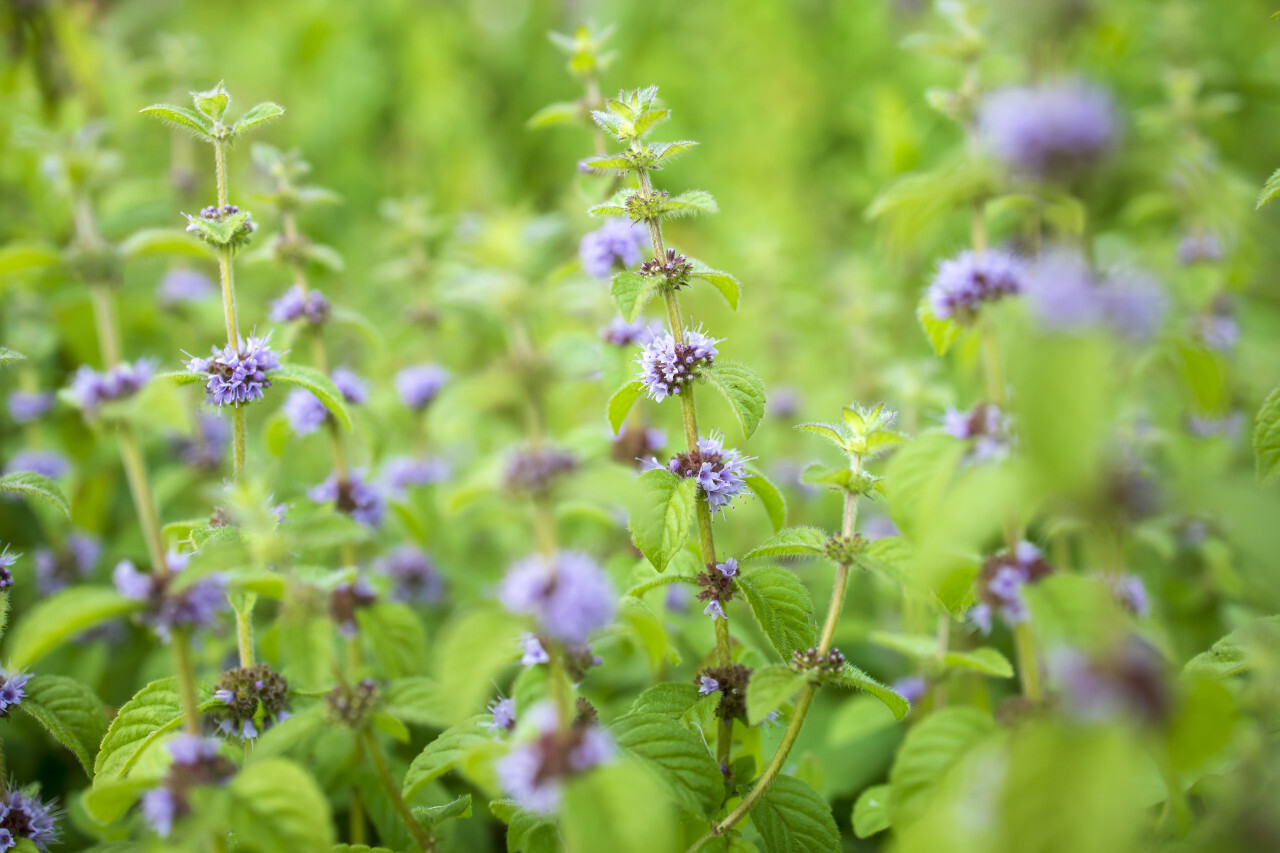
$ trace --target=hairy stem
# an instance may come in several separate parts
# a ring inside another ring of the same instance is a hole
[[[237,635],[239,658],[241,668],[248,668],[255,665],[255,660],[253,640],[252,606],[246,608],[244,614],[236,608]]]
[[[379,743],[374,735],[367,729],[362,732],[363,742],[372,760],[377,778],[387,795],[394,809],[405,825],[419,847],[424,851],[435,851],[437,847],[434,839],[414,816],[401,795],[401,791],[390,774]]]
[[[1042,697],[1042,689],[1039,674],[1039,666],[1035,635],[1030,621],[1024,621],[1016,625],[1014,632],[1015,648],[1018,665],[1018,669],[1024,696],[1033,701],[1039,701]]]
[[[165,577],[169,571],[162,539],[162,530],[146,471],[145,464],[138,442],[131,426],[123,423],[118,430],[121,455],[134,505],[141,524],[153,572],[159,577]]]
[[[178,679],[180,704],[183,712],[184,728],[187,733],[198,735],[201,727],[196,686],[191,658],[190,635],[185,631],[180,630],[173,633],[171,642]]]
[[[245,414],[243,408],[237,404],[233,409],[233,438],[234,478],[237,483],[243,480],[246,463],[246,433]]]

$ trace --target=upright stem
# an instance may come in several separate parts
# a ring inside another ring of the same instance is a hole
[[[253,641],[253,628],[251,618],[246,614],[243,619],[237,607],[237,634],[240,668],[248,668],[255,665],[255,659]],[[251,606],[247,610],[251,613]]]
[[[238,347],[239,333],[238,334],[237,316],[231,248],[223,246],[218,249],[220,281],[223,302],[225,323],[228,345],[234,349]]]
[[[232,417],[233,421],[233,464],[234,478],[236,482],[242,481],[244,475],[246,463],[246,433],[245,412],[241,406],[237,405],[233,407]]]
[[[1042,697],[1038,658],[1034,629],[1029,620],[1017,624],[1014,629],[1015,648],[1019,673],[1024,695],[1028,700],[1039,701]]]
[[[99,345],[104,363],[104,367],[109,368],[119,363],[123,358],[115,316],[113,295],[110,282],[96,282],[89,285]]]
[[[166,577],[169,571],[162,538],[162,531],[140,448],[131,426],[123,423],[118,430],[121,455],[132,497],[142,528],[153,570],[158,577]]]
[[[226,169],[226,144],[224,140],[215,137],[214,147],[215,159],[215,168],[217,192],[217,203],[220,208],[228,204],[228,183]],[[220,122],[215,128],[215,132],[221,130]]]
[[[437,848],[435,840],[414,816],[401,795],[400,788],[390,775],[378,741],[368,729],[362,731],[362,739],[372,759],[377,777],[392,805],[419,847],[424,851],[435,851]]]
[[[186,631],[178,630],[172,636],[171,641],[179,685],[180,704],[182,708],[185,731],[190,734],[200,734],[200,720],[197,695],[191,657],[190,638]]]

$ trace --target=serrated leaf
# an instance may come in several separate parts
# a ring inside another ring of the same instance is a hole
[[[973,748],[997,730],[989,714],[971,707],[949,707],[934,711],[909,731],[898,752],[890,773],[889,813],[892,823],[900,826],[918,817],[924,812],[935,789],[954,766]]]
[[[1246,671],[1254,665],[1256,658],[1253,647],[1266,647],[1274,643],[1280,630],[1280,616],[1265,617],[1228,634],[1217,641],[1206,651],[1194,656],[1184,667],[1182,675],[1214,679],[1223,679]]]
[[[836,851],[841,849],[839,832],[827,801],[803,781],[790,776],[779,775],[750,812],[752,822],[764,843],[765,853],[806,853],[810,851]]]
[[[624,175],[634,170],[634,165],[631,160],[624,156],[618,155],[601,155],[585,158],[579,162],[579,168],[592,174],[601,175]]]
[[[1259,209],[1272,201],[1278,196],[1280,196],[1280,169],[1277,169],[1265,183],[1258,197],[1255,209]]]
[[[1267,396],[1256,417],[1253,438],[1257,475],[1263,482],[1272,482],[1280,478],[1280,387],[1277,387]]]
[[[24,355],[16,351],[4,347],[0,347],[0,366],[8,366],[14,362],[18,361],[27,360]]]
[[[256,105],[242,115],[232,128],[232,136],[237,136],[255,127],[283,116],[286,110],[281,106],[272,102],[264,102]]]
[[[635,402],[642,394],[645,386],[641,381],[635,380],[620,387],[611,397],[607,406],[607,415],[611,426],[615,434],[619,433],[624,422]]]
[[[435,675],[441,690],[440,710],[449,722],[456,722],[477,712],[492,694],[492,681],[518,658],[517,640],[522,630],[522,624],[504,611],[493,609],[479,609],[459,614],[433,638],[433,656],[437,664]]]
[[[962,326],[953,320],[940,318],[936,316],[927,294],[921,298],[917,308],[917,317],[936,354],[940,357],[945,355],[963,330]]]
[[[212,142],[212,124],[208,118],[189,108],[167,104],[156,104],[140,109],[140,113],[154,117],[171,126],[186,131],[207,142]]]
[[[823,554],[829,537],[825,531],[811,527],[784,528],[760,545],[748,552],[743,559],[751,559],[763,557],[791,555]]]
[[[579,121],[585,114],[584,109],[576,102],[557,102],[545,106],[527,120],[526,127],[534,129],[560,124],[573,123]]]
[[[736,278],[728,273],[712,269],[696,259],[688,259],[693,268],[691,272],[692,276],[706,281],[713,285],[728,304],[734,311],[738,310],[740,298],[740,285]]]
[[[62,512],[65,517],[70,518],[70,504],[58,485],[48,478],[34,472],[20,471],[0,476],[0,494],[15,494],[28,499],[36,499],[46,502]]]
[[[748,683],[746,701],[749,724],[756,725],[763,721],[766,717],[786,703],[808,683],[808,677],[805,673],[799,672],[784,664],[767,666],[754,670]]]
[[[157,256],[170,256],[175,255],[203,259],[211,257],[208,245],[200,241],[192,240],[190,234],[180,229],[155,228],[141,230],[130,235],[119,244],[117,250],[121,257],[128,259]]]
[[[698,145],[698,141],[682,140],[663,143],[653,143],[649,147],[656,158],[653,168],[660,168],[660,164],[667,162]]]
[[[626,714],[609,728],[618,745],[650,768],[680,806],[693,814],[708,818],[716,812],[724,795],[723,776],[701,736],[684,724],[658,713]]]
[[[352,428],[351,419],[342,394],[330,378],[316,368],[292,364],[286,364],[268,374],[271,381],[304,388],[312,393],[329,411],[340,424],[348,430]]]
[[[849,437],[839,425],[824,423],[804,423],[796,426],[798,430],[812,433],[825,439],[845,453]]]
[[[746,438],[750,438],[763,418],[766,402],[764,385],[751,369],[742,363],[720,359],[702,370],[701,375],[726,398]]]
[[[385,710],[397,718],[409,723],[445,728],[451,721],[448,714],[442,710],[442,695],[439,683],[432,678],[419,676],[395,679],[388,684],[383,702]]]
[[[700,190],[689,190],[666,200],[661,206],[661,215],[665,218],[674,218],[702,214],[710,214],[718,212],[718,205],[710,193]]]
[[[659,572],[664,571],[672,558],[683,548],[688,536],[694,514],[696,481],[690,478],[682,478],[665,469],[645,471],[636,478],[641,494],[638,508],[630,515],[629,524],[633,543]]]
[[[909,711],[910,707],[907,699],[855,666],[846,663],[841,673],[825,682],[834,686],[862,690],[877,698],[889,708],[897,719],[901,720]]]
[[[772,528],[776,532],[781,530],[786,524],[786,503],[785,499],[775,485],[765,476],[757,471],[751,471],[743,480],[745,484],[760,501],[770,520]]]
[[[427,640],[424,627],[416,612],[408,605],[396,602],[378,602],[372,606],[358,610],[356,615],[361,636],[367,640],[384,672],[393,678],[401,678],[414,675],[420,675],[428,660]]]
[[[620,315],[629,323],[634,323],[647,303],[658,291],[661,280],[659,276],[644,276],[632,271],[622,271],[613,275],[611,282],[611,296]]]
[[[1012,678],[1014,674],[1013,666],[1004,655],[996,649],[988,647],[984,647],[963,652],[954,651],[948,652],[943,658],[943,664],[947,667],[973,670],[988,675],[1001,678]]]
[[[18,274],[36,270],[46,269],[60,265],[62,261],[62,255],[55,247],[43,244],[10,244],[0,249],[0,277]]]
[[[10,637],[8,666],[11,671],[26,669],[47,653],[71,638],[109,619],[125,615],[140,608],[142,603],[123,598],[113,588],[97,586],[78,586],[65,589],[39,601],[17,623]]]
[[[94,772],[94,787],[122,777],[133,767],[144,751],[166,732],[176,730],[181,723],[181,709],[176,677],[169,677],[148,684],[140,690],[122,707],[111,722],[95,759]]]
[[[869,837],[887,829],[891,826],[888,809],[890,786],[885,784],[868,787],[863,790],[855,803],[851,819],[855,835],[860,839]]]
[[[285,850],[300,853],[328,853],[334,844],[334,833],[328,801],[311,776],[300,766],[284,759],[267,759],[251,763],[239,771],[227,786],[233,802],[230,824],[236,833],[238,849],[274,853]]]
[[[492,746],[494,741],[487,731],[488,716],[479,715],[465,720],[444,731],[430,743],[414,758],[404,777],[402,795],[406,802],[411,802],[425,786],[453,768],[469,754]]]
[[[426,826],[433,828],[448,820],[455,818],[470,818],[472,814],[472,798],[470,794],[463,794],[450,802],[438,806],[422,807],[413,807],[412,812],[415,817]]]
[[[793,651],[813,648],[816,640],[816,629],[812,619],[813,606],[810,594],[794,573],[774,565],[739,571],[736,581],[738,588],[744,595],[756,619],[775,649],[784,661],[790,661]]]
[[[633,702],[629,710],[629,714],[658,714],[673,718],[677,718],[689,710],[701,698],[697,687],[690,683],[660,683],[643,691]]]
[[[27,681],[24,698],[18,707],[37,721],[55,738],[74,753],[88,774],[92,777],[95,754],[107,730],[106,710],[102,702],[91,689],[70,678],[57,675],[34,675]]]
[[[616,193],[609,200],[588,209],[588,214],[592,216],[630,216],[625,206],[628,198],[636,193],[636,189],[623,189]]]

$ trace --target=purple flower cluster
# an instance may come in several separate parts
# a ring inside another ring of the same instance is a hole
[[[1030,615],[1022,590],[1025,585],[1036,582],[1051,572],[1052,568],[1043,558],[1039,549],[1030,542],[1019,542],[1013,552],[1003,551],[987,559],[977,580],[976,596],[980,602],[969,610],[969,619],[984,634],[989,634],[993,626],[993,614],[999,614],[1009,627],[1024,622]]]
[[[197,302],[213,296],[216,291],[214,284],[207,276],[193,270],[184,268],[176,268],[169,271],[162,280],[157,289],[156,295],[162,307],[173,308],[181,304]]]
[[[608,624],[613,617],[615,609],[615,593],[606,575],[590,556],[578,552],[560,552],[552,556],[532,556],[513,565],[500,586],[498,595],[504,606],[513,613],[536,616],[541,633],[571,646],[583,646],[591,632]]]
[[[733,580],[738,574],[738,563],[736,559],[730,558],[725,561],[708,566],[709,570],[698,574],[697,581],[702,588],[697,599],[707,601],[702,614],[711,616],[713,621],[718,618],[727,619],[722,604],[731,600],[736,588]]]
[[[1003,458],[1008,454],[1011,434],[1009,419],[996,405],[989,403],[980,403],[967,413],[950,408],[943,416],[943,431],[960,440],[974,442],[967,457],[968,461],[975,463],[987,462]]]
[[[1167,664],[1158,651],[1147,642],[1135,636],[1130,636],[1116,648],[1089,657],[1069,647],[1056,649],[1048,655],[1050,673],[1058,685],[1061,703],[1071,715],[1082,721],[1093,722],[1126,717],[1145,724],[1158,724],[1167,719],[1172,709],[1173,701],[1167,675]]]
[[[18,790],[12,790],[0,799],[0,851],[11,849],[22,839],[30,840],[40,851],[46,851],[49,845],[60,841],[60,833],[55,823],[60,812],[54,808],[52,801],[47,802]]]
[[[718,354],[715,345],[721,339],[714,339],[699,330],[685,330],[684,343],[678,343],[670,333],[664,333],[645,344],[637,362],[642,368],[639,377],[651,398],[658,401],[679,393],[697,374],[700,369],[711,365]]]
[[[33,555],[36,573],[36,586],[41,595],[51,595],[88,577],[97,566],[101,553],[101,543],[96,538],[80,533],[72,533],[67,537],[64,550],[59,552],[43,547],[36,550]]]
[[[173,446],[185,464],[199,471],[215,471],[221,466],[231,439],[231,432],[225,420],[215,412],[201,411],[196,414],[195,434],[190,437],[182,436],[173,441]]]
[[[34,450],[24,450],[12,457],[5,467],[5,474],[24,472],[35,473],[50,479],[59,479],[71,469],[68,461],[58,453],[50,451]]]
[[[515,727],[517,721],[515,703],[513,698],[498,698],[487,707],[492,717],[492,721],[487,728],[490,733],[495,733],[499,731],[512,731]]]
[[[212,696],[222,704],[211,709],[210,713],[217,721],[218,729],[226,735],[244,740],[253,740],[263,731],[288,718],[288,681],[265,664],[232,669],[221,676]]]
[[[73,396],[86,415],[92,416],[107,402],[129,398],[142,389],[155,372],[151,361],[143,359],[132,363],[120,363],[110,368],[104,373],[99,373],[87,366],[81,366],[73,378],[70,389]]]
[[[1135,616],[1142,617],[1149,613],[1150,605],[1148,594],[1141,579],[1133,575],[1122,575],[1104,574],[1100,579],[1109,587],[1116,602],[1123,608]]]
[[[408,488],[442,482],[448,478],[450,471],[448,463],[441,459],[430,457],[397,456],[384,462],[381,479],[389,495],[398,499],[403,499]]]
[[[545,705],[536,707],[526,714],[536,734],[535,739],[516,746],[498,762],[496,769],[503,788],[521,807],[540,813],[551,813],[559,806],[565,780],[607,762],[617,751],[609,735],[591,719],[581,716],[565,731],[560,731],[554,710]]]
[[[584,271],[595,279],[607,280],[617,271],[637,264],[641,261],[643,248],[648,244],[649,236],[645,227],[619,218],[610,218],[598,229],[583,236],[579,249],[579,255]]]
[[[24,689],[30,677],[29,675],[22,673],[7,673],[0,669],[0,718],[7,718],[11,710],[19,706],[26,695]]]
[[[55,402],[53,393],[38,392],[14,391],[8,395],[7,402],[9,414],[15,423],[23,424],[37,420],[51,410]]]
[[[235,765],[219,754],[220,744],[216,739],[181,733],[166,745],[173,760],[160,787],[148,791],[142,798],[141,811],[146,823],[160,836],[167,837],[171,834],[174,822],[190,813],[191,809],[189,794],[192,788],[204,785],[223,785],[235,775]]]
[[[997,158],[1018,173],[1040,180],[1058,180],[1073,177],[1098,162],[1112,147],[1117,131],[1117,121],[1112,98],[1104,91],[1080,81],[1066,80],[1028,88],[1018,87],[999,90],[986,97],[980,108],[979,127],[981,136]]]
[[[297,320],[302,320],[312,325],[320,325],[327,320],[331,312],[331,305],[321,292],[316,290],[305,290],[299,285],[294,285],[286,291],[284,295],[272,302],[270,316],[272,322],[285,323]]]
[[[396,374],[395,385],[404,405],[415,410],[422,410],[435,400],[444,385],[451,376],[445,368],[435,364],[422,364],[402,369]]]
[[[635,345],[647,345],[656,337],[662,334],[662,329],[657,324],[640,319],[633,323],[629,323],[620,316],[615,316],[608,325],[601,328],[599,333],[602,340],[614,346],[623,347]]]
[[[1215,233],[1197,230],[1185,234],[1180,241],[1177,250],[1178,261],[1183,265],[1188,266],[1197,263],[1211,263],[1220,260],[1223,255],[1223,248],[1221,239]]]
[[[336,473],[308,491],[308,497],[318,503],[334,503],[338,510],[347,514],[360,523],[375,529],[382,525],[386,512],[385,496],[377,485],[366,480],[362,470],[349,472],[347,478],[339,478]]]
[[[227,345],[220,352],[217,346],[212,348],[212,358],[191,358],[186,364],[187,369],[193,372],[207,374],[206,392],[208,401],[215,405],[239,405],[262,399],[265,391],[271,384],[268,374],[281,366],[278,355],[270,349],[270,333],[264,337],[250,336],[246,341],[241,338],[237,349]]]
[[[440,600],[444,589],[443,578],[431,558],[419,548],[411,545],[401,545],[390,552],[378,565],[379,571],[394,580],[393,600],[404,602],[434,603]]]
[[[558,480],[572,473],[578,466],[577,458],[571,453],[552,447],[525,447],[511,454],[507,461],[503,475],[503,485],[506,490],[517,493],[539,495],[548,493]]]
[[[975,316],[982,305],[1022,293],[1025,263],[1015,255],[1000,249],[992,249],[980,254],[966,250],[956,257],[941,263],[927,294],[932,311],[940,319],[955,319],[961,322],[968,322]]]
[[[1195,323],[1195,335],[1208,346],[1228,356],[1234,351],[1240,336],[1240,328],[1235,316],[1234,306],[1231,299],[1223,294],[1214,299],[1208,312],[1197,317]]]
[[[700,438],[694,451],[677,454],[668,462],[667,469],[682,477],[696,479],[698,486],[713,510],[723,510],[730,506],[733,500],[747,490],[745,479],[747,475],[746,462],[751,461],[737,450],[724,448],[722,435],[714,431],[709,437]],[[654,459],[647,463],[650,468],[661,467]]]
[[[521,650],[521,666],[533,666],[550,662],[550,656],[540,640],[534,633],[524,633],[519,640]]]
[[[356,614],[360,610],[371,606],[377,602],[376,592],[365,577],[359,577],[352,581],[339,583],[332,591],[330,596],[329,611],[330,618],[338,625],[338,630],[341,635],[348,638],[354,637],[358,629]]]
[[[169,551],[166,561],[171,573],[164,577],[139,572],[132,562],[125,560],[115,566],[113,581],[118,593],[128,599],[145,602],[147,606],[141,614],[141,621],[151,626],[162,640],[167,642],[175,630],[196,631],[212,627],[226,605],[226,579],[220,575],[207,576],[179,589],[171,589],[172,584],[189,563],[191,555]]]
[[[12,587],[13,583],[11,568],[22,555],[21,553],[11,553],[7,544],[0,551],[0,590],[6,590]]]
[[[1151,338],[1159,329],[1167,309],[1167,299],[1160,284],[1141,272],[1122,270],[1103,276],[1096,276],[1084,257],[1072,250],[1054,249],[1041,255],[1027,271],[1026,290],[1032,312],[1046,329],[1065,332],[1077,332],[1103,327],[1123,337],[1140,342]]]

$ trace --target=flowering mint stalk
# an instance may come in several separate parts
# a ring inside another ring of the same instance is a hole
[[[606,70],[616,58],[616,51],[603,51],[605,44],[612,35],[615,27],[608,26],[598,30],[583,25],[576,28],[572,36],[556,32],[548,33],[551,42],[569,58],[567,69],[575,77],[582,81],[584,88],[584,98],[575,102],[560,102],[547,105],[528,120],[528,127],[535,128],[584,120],[590,123],[589,118],[592,112],[604,106],[599,87],[599,75]],[[596,154],[605,154],[606,139],[603,128],[592,124]]]

